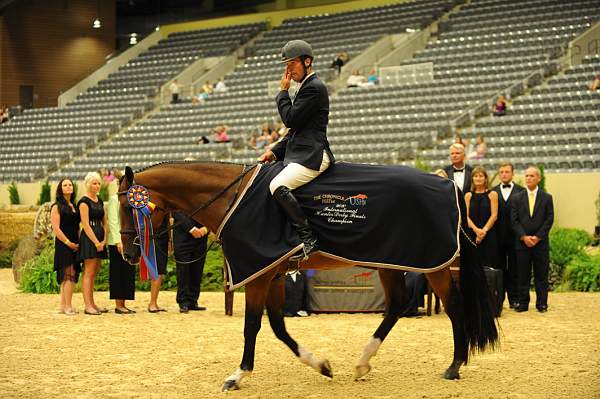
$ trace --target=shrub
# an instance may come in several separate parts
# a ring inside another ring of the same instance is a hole
[[[20,200],[18,190],[15,182],[13,181],[8,187],[10,204],[11,204],[15,205],[20,204]]]
[[[579,291],[600,291],[600,254],[592,256],[586,254],[582,254],[573,258],[566,267],[565,274],[565,284],[567,288],[573,289]]]
[[[583,230],[566,228],[559,228],[551,230],[549,238],[550,240],[550,254],[549,283],[552,288],[563,281],[564,270],[567,264],[575,257],[583,254],[583,247],[591,243],[591,238],[588,233]]]
[[[37,205],[42,205],[46,203],[51,201],[51,186],[48,180],[46,180],[46,182],[41,186],[41,190],[37,203]]]
[[[103,202],[107,203],[109,199],[109,185],[106,183],[102,183],[101,186],[98,196]]]
[[[26,262],[23,268],[23,273],[21,283],[21,291],[29,293],[59,293],[59,287],[54,269],[54,249],[51,241],[49,241],[50,245],[46,245],[40,254],[32,259]]]
[[[15,240],[11,242],[10,242],[8,246],[0,251],[0,268],[12,268],[12,260],[13,254],[17,246],[18,246],[19,240]]]

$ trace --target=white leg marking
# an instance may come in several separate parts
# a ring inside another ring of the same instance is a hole
[[[320,372],[320,364],[321,362],[310,352],[305,348],[301,346],[299,346],[298,351],[299,349],[300,358],[301,362],[307,365]]]
[[[224,391],[234,390],[239,388],[240,383],[244,377],[251,375],[251,371],[246,371],[239,368],[233,373],[233,374],[226,378],[223,388]]]
[[[382,342],[379,338],[370,337],[371,338],[365,347],[363,353],[358,362],[355,369],[355,379],[359,379],[368,373],[371,369],[369,362],[372,357],[375,356]]]

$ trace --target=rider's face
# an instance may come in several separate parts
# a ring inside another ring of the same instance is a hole
[[[286,70],[290,75],[293,80],[297,82],[301,82],[304,77],[304,68],[301,59],[298,57],[293,59],[286,62],[287,67]]]

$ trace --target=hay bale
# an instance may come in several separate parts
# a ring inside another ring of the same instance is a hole
[[[29,260],[40,254],[43,247],[42,242],[34,239],[32,235],[29,235],[21,239],[13,254],[12,263],[13,276],[14,280],[17,284],[20,284],[22,275],[22,269],[24,264]]]

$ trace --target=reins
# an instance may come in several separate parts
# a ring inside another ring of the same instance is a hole
[[[243,170],[237,177],[221,190],[215,194],[205,203],[196,208],[191,214],[187,215],[190,218],[202,210],[207,208],[220,198],[237,183],[239,184],[235,194],[229,204],[224,216],[226,215],[233,205],[235,201],[244,177],[250,172],[255,169],[258,164],[254,164],[247,169],[247,165],[243,165]],[[180,221],[148,237],[155,242],[159,238],[165,234],[167,234],[184,222]],[[191,261],[177,261],[177,263],[184,264],[191,264],[206,257],[207,253],[211,250],[213,245],[219,240],[213,240],[209,246],[200,257]],[[121,230],[121,233],[138,235],[139,233],[134,230]],[[158,245],[154,246],[164,255],[169,256]],[[116,195],[126,195],[128,191],[118,191]],[[132,186],[136,182],[131,182]]]

